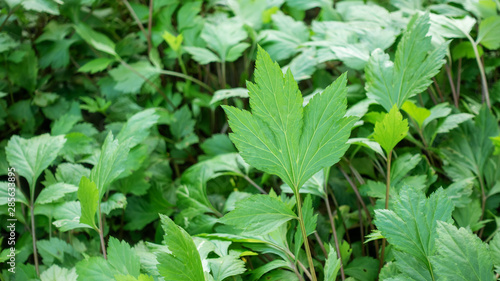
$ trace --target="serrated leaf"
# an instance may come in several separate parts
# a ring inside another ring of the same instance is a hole
[[[207,44],[209,48],[216,52],[222,62],[230,61],[228,59],[236,60],[238,52],[243,51],[242,49],[247,47],[250,45],[240,45],[237,47],[239,42],[247,38],[247,33],[243,28],[243,24],[233,19],[223,19],[225,20],[219,21],[215,24],[208,22],[204,23],[203,29],[200,35]],[[231,54],[231,49],[236,47],[237,49]]]
[[[437,74],[440,68],[444,63],[443,57],[445,56],[448,44],[444,44],[433,50],[430,54],[426,54],[432,49],[431,37],[426,36],[429,29],[429,14],[420,16],[415,15],[409,23],[407,29],[398,45],[394,63],[389,60],[389,55],[383,53],[379,48],[373,52],[365,69],[367,82],[366,84],[367,96],[381,105],[388,111],[396,104],[399,109],[407,99],[425,90],[432,82],[430,78]]]
[[[244,200],[237,202],[235,210],[230,212],[220,219],[221,223],[232,225],[242,230],[246,233],[260,234],[261,235],[271,232],[283,224],[292,219],[296,219],[297,217],[294,212],[281,201],[276,198],[265,195],[255,195]]]
[[[78,275],[78,281],[115,281],[114,275],[116,272],[104,258],[100,257],[91,257],[81,261],[76,264],[76,271]]]
[[[129,118],[119,133],[116,138],[121,145],[126,145],[130,148],[134,147],[140,143],[148,137],[150,128],[156,124],[159,118],[154,109],[149,109],[142,111],[135,114]]]
[[[377,122],[375,125],[373,137],[381,146],[385,150],[387,154],[391,153],[395,146],[407,135],[408,131],[408,121],[404,119],[395,104],[386,116],[384,118],[381,122]]]
[[[342,75],[321,94],[315,95],[304,109],[302,105],[303,99],[290,71],[286,73],[284,77],[278,64],[273,62],[267,53],[260,46],[257,56],[255,76],[256,85],[248,81],[247,86],[250,92],[250,102],[252,113],[227,106],[223,107],[229,119],[229,124],[233,132],[230,137],[247,163],[263,171],[280,176],[284,182],[293,187],[295,192],[313,175],[324,167],[330,166],[337,162],[346,150],[348,146],[346,142],[355,120],[355,117],[344,117],[346,105],[346,76]]]
[[[41,173],[54,161],[66,141],[64,136],[57,136],[53,137],[48,134],[44,134],[30,139],[25,139],[18,136],[13,136],[9,141],[6,148],[6,156],[10,165],[16,169],[17,173],[28,181],[30,190],[31,200],[33,200],[36,182]]]
[[[457,114],[453,114],[449,116],[448,116],[444,119],[443,123],[440,124],[437,130],[437,133],[446,133],[458,127],[458,125],[464,122],[473,118],[474,117],[472,114],[464,113],[459,113]]]
[[[492,268],[493,268],[491,257],[488,250],[487,245],[482,242],[480,238],[473,234],[470,230],[463,228],[458,229],[454,226],[441,220],[437,225],[437,233],[438,237],[436,243],[438,246],[438,255],[430,258],[437,277],[441,280],[453,280],[474,281],[495,280]]]
[[[76,281],[77,279],[76,269],[74,268],[70,269],[64,268],[62,268],[57,265],[53,265],[40,274],[41,281]]]
[[[341,261],[338,257],[335,249],[331,244],[329,248],[331,250],[330,251],[326,260],[325,265],[324,271],[325,275],[324,281],[335,281],[339,270],[341,265]]]
[[[116,68],[115,68],[108,72],[116,83],[114,89],[120,92],[125,93],[130,93],[134,94],[138,93],[141,89],[145,82],[144,77],[150,80],[154,80],[158,75],[157,69],[144,59],[140,61],[136,62],[129,65],[133,70],[123,65],[120,65]],[[141,76],[137,75],[138,72]]]
[[[86,224],[95,229],[97,229],[95,222],[95,218],[99,202],[99,192],[94,182],[90,180],[86,177],[82,177],[81,181],[79,186],[77,195],[81,205],[81,214],[79,222],[85,224]]]
[[[64,183],[60,182],[62,183],[58,183],[45,187],[40,193],[37,197],[36,202],[35,200],[35,205],[41,204],[45,204],[53,202],[58,200],[62,198],[68,193],[72,193],[77,191],[79,187],[69,184]]]
[[[204,65],[213,62],[220,62],[220,60],[218,56],[211,51],[205,48],[195,47],[191,46],[188,46],[183,49],[193,56],[193,59],[199,63],[199,64]]]
[[[140,262],[139,258],[131,248],[129,244],[124,241],[120,241],[112,236],[108,242],[108,260],[109,264],[115,268],[119,272],[126,275],[130,275],[137,278],[140,273]]]
[[[168,248],[169,252],[161,252],[157,254],[157,259],[159,263],[157,267],[161,276],[167,281],[198,281],[205,280],[200,255],[191,237],[181,228],[174,223],[171,219],[164,215],[160,215],[162,226],[165,232],[164,241],[165,244]]]
[[[113,134],[109,132],[102,147],[98,162],[91,171],[90,180],[95,183],[99,192],[99,200],[101,199],[111,183],[125,170],[125,162],[129,152],[129,147],[125,144],[120,144],[119,141],[113,138]]]
[[[430,262],[429,257],[435,254],[436,249],[435,242],[437,234],[436,233],[437,221],[450,221],[453,205],[443,190],[439,189],[428,197],[427,199],[423,193],[409,187],[404,189],[400,193],[399,197],[394,203],[394,210],[375,210],[375,224],[382,234],[395,249],[407,253],[425,265],[431,273],[432,269]]]
[[[207,260],[211,270],[212,275],[215,281],[222,281],[226,278],[232,276],[238,275],[243,273],[246,271],[245,264],[241,259],[239,259],[238,255],[226,255],[219,258],[213,259],[209,259]]]
[[[215,91],[213,95],[212,99],[209,104],[213,104],[220,101],[233,97],[247,98],[249,97],[247,88],[234,88],[232,89],[223,89]]]
[[[162,36],[167,43],[175,52],[179,53],[183,40],[183,35],[181,34],[175,36],[169,32],[165,30]]]

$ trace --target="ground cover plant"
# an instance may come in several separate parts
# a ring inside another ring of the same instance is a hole
[[[498,280],[500,276],[500,68],[500,4],[497,0],[431,1],[236,0],[210,1],[5,0],[0,7],[0,218],[2,224],[0,280],[82,281],[116,280],[120,281],[173,280],[178,281],[273,280]]]

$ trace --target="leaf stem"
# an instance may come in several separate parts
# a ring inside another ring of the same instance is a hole
[[[166,70],[157,70],[158,73],[166,75],[171,76],[182,78],[186,80],[189,80],[197,84],[203,88],[207,90],[211,93],[215,92],[214,91],[212,88],[203,82],[193,77],[180,73],[174,71]]]
[[[387,167],[386,186],[386,192],[385,205],[385,209],[388,209],[389,203],[390,180],[391,172],[391,164],[392,154],[392,150],[388,152],[387,159]],[[384,261],[385,248],[386,244],[386,239],[383,239],[382,244],[381,255],[380,264],[380,268],[382,268]]]
[[[150,0],[149,4],[149,8],[148,27],[148,32],[147,36],[148,46],[148,53],[150,53],[152,46],[152,40],[151,42],[152,34],[152,22],[153,14],[154,0]]]
[[[242,174],[243,178],[246,180],[253,186],[263,194],[267,194],[267,193],[263,188],[258,185],[251,179],[246,175],[244,174]]]
[[[484,67],[482,62],[477,48],[477,43],[472,38],[469,34],[466,34],[468,39],[471,43],[473,49],[480,73],[482,87],[482,91],[483,97],[486,101],[486,103],[489,109],[491,109],[491,105],[490,100],[488,88]]]
[[[304,242],[304,244],[308,261],[311,275],[312,277],[312,281],[317,281],[317,279],[314,266],[310,248],[305,227],[305,224],[302,212],[302,204],[300,194],[298,188],[299,187],[295,187],[295,194],[297,201],[297,207],[299,222]]]
[[[100,212],[98,213],[99,219],[99,227],[98,231],[100,239],[101,246],[104,258],[107,259],[107,256],[105,244],[103,232],[103,223],[101,209],[100,202],[98,210]]]
[[[452,93],[453,98],[455,107],[457,108],[459,107],[457,91],[456,92],[455,86],[452,75],[450,66],[446,62],[445,67],[448,79]]]
[[[127,8],[131,14],[134,19],[136,23],[139,27],[144,36],[147,41],[148,47],[148,53],[151,49],[151,41],[150,41],[147,33],[142,23],[133,9],[127,0],[123,0],[124,3]]]
[[[38,277],[39,276],[40,276],[39,268],[38,253],[37,254],[36,237],[35,221],[34,212],[34,201],[32,196],[31,201],[30,207],[31,223],[31,230],[32,240],[34,259],[36,272]]]

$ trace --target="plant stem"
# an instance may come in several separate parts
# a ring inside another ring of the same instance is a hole
[[[31,230],[32,240],[34,259],[36,272],[38,277],[39,275],[40,277],[39,267],[38,256],[36,242],[36,231],[35,226],[34,207],[34,201],[32,196],[31,201],[30,207],[31,223]]]
[[[328,215],[332,229],[333,236],[338,259],[340,260],[340,266],[341,276],[342,280],[345,280],[345,276],[343,263],[342,258],[340,252],[340,248],[338,238],[334,221],[328,197],[327,184],[328,180],[326,176],[325,178],[324,187],[325,191],[325,195],[326,195],[324,199],[326,204]]]
[[[267,193],[263,188],[258,185],[251,179],[246,175],[244,174],[241,176],[246,180],[253,186],[263,194],[267,194]]]
[[[456,84],[457,100],[459,100],[460,96],[461,78],[461,73],[462,59],[461,57],[458,61],[457,78]]]
[[[98,231],[100,239],[101,245],[102,250],[104,258],[107,259],[107,256],[105,244],[103,233],[103,228],[104,230],[102,216],[101,211],[101,207],[99,203],[98,213],[99,218],[99,227]]]
[[[149,8],[148,27],[148,32],[147,36],[148,48],[148,53],[150,53],[152,46],[151,40],[152,34],[151,29],[152,31],[152,24],[153,12],[154,0],[150,0],[149,4]]]
[[[151,49],[151,41],[150,41],[147,33],[142,23],[133,9],[127,0],[123,0],[124,3],[127,8],[131,14],[134,19],[136,23],[139,27],[144,36],[147,41],[148,47],[148,53]]]
[[[446,62],[445,66],[447,75],[452,93],[453,98],[455,107],[458,108],[459,106],[458,102],[458,98],[454,83],[450,67]]]
[[[305,227],[305,224],[302,212],[302,204],[300,194],[297,186],[295,189],[295,196],[297,200],[297,209],[299,218],[299,222],[304,242],[304,244],[308,261],[311,275],[312,277],[312,281],[317,281],[317,279],[314,266],[310,248]]]
[[[386,192],[385,205],[385,209],[388,209],[389,201],[390,181],[391,170],[391,166],[392,150],[388,152],[387,159],[387,167],[386,186]],[[382,268],[384,261],[385,248],[386,244],[386,239],[383,239],[382,244],[381,256],[380,263],[380,268]]]
[[[472,38],[469,34],[466,34],[468,38],[471,43],[473,49],[480,73],[482,87],[482,91],[483,97],[486,101],[486,103],[489,109],[491,109],[491,105],[490,100],[488,88],[484,67],[482,62],[477,48],[477,44]]]
[[[186,80],[189,80],[195,83],[209,91],[211,93],[215,92],[214,91],[212,88],[203,82],[193,77],[180,73],[174,71],[166,70],[157,70],[158,73],[166,75],[171,76],[182,78]]]

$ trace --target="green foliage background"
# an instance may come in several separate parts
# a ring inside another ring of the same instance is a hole
[[[431,1],[409,0],[370,1],[298,0],[209,0],[201,1],[159,0],[4,0],[0,4],[0,218],[2,224],[0,280],[40,280],[45,281],[102,280],[137,281],[165,280],[192,281],[252,280],[498,280],[500,272],[500,55],[500,2],[496,0]],[[17,218],[15,233],[16,273],[9,272],[10,249],[8,219]]]

